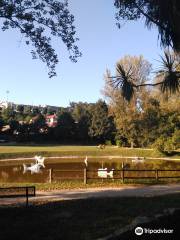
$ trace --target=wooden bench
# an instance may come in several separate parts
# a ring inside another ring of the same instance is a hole
[[[29,197],[35,197],[36,193],[36,191],[35,186],[24,186],[20,187],[12,187],[0,188],[0,198],[10,198],[25,197],[26,199],[26,207],[28,207]]]

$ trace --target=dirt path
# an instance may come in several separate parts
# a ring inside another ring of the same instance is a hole
[[[45,192],[41,191],[37,191],[36,197],[29,198],[31,203],[36,202],[42,202],[63,200],[84,199],[88,198],[109,197],[149,197],[163,195],[167,194],[180,193],[180,184],[169,184],[167,185],[163,185],[141,186],[132,186],[113,188],[95,188],[87,189],[69,190],[47,191]],[[0,206],[19,204],[23,203],[25,202],[25,198],[15,198],[11,199],[5,198],[0,199]]]

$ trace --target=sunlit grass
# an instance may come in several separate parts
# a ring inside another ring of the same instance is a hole
[[[97,146],[48,146],[50,145],[44,146],[39,146],[35,145],[37,146],[0,146],[0,159],[6,158],[27,157],[32,157],[36,154],[40,154],[46,156],[100,156],[127,156],[154,157],[163,157],[164,155],[152,149],[143,149],[137,148],[139,149],[123,148],[118,148],[114,146],[108,146],[107,145],[105,149],[98,149]],[[173,158],[178,157],[179,153],[177,151],[177,154],[173,156]]]

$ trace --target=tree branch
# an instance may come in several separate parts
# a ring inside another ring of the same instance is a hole
[[[165,29],[159,22],[155,20],[141,9],[141,6],[139,7],[136,2],[134,3],[136,7],[140,12],[142,14],[151,21],[155,24],[159,26],[161,28],[166,31],[166,27]]]
[[[160,85],[164,83],[164,81],[160,81],[162,82],[154,83],[146,83],[137,85],[133,83],[132,82],[133,87],[137,88],[147,86],[155,86]],[[112,79],[115,78],[114,82],[116,83],[116,89],[120,83],[120,80],[118,84],[117,81],[118,83],[118,75],[117,77],[113,76],[112,77],[108,77]]]

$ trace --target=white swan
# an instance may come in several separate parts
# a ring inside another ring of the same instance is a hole
[[[41,156],[37,156],[37,155],[33,158],[35,158],[36,164],[41,164],[43,168],[44,167],[45,169],[44,160],[45,158]]]
[[[23,164],[23,169],[24,167],[23,174],[27,172],[27,171],[31,171],[31,174],[35,173],[39,173],[42,166],[41,164],[37,164],[30,166],[26,166],[28,165]]]
[[[113,168],[110,172],[107,172],[107,168],[99,168],[98,171],[98,177],[105,178],[107,178],[109,176],[111,178],[113,178],[114,170]]]

